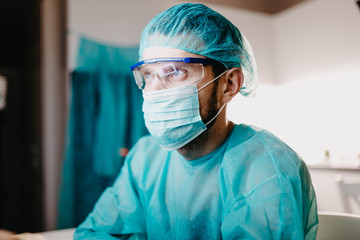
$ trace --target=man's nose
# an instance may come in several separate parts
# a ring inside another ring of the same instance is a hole
[[[158,74],[154,74],[152,78],[150,83],[145,85],[145,86],[144,90],[147,91],[155,91],[165,89],[165,87],[162,82],[158,76]]]

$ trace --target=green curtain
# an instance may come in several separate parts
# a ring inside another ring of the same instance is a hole
[[[60,229],[74,227],[81,223],[92,209],[95,202],[105,188],[113,183],[122,165],[125,156],[127,152],[141,136],[147,134],[142,112],[142,99],[141,92],[137,87],[129,67],[138,61],[138,47],[129,48],[114,46],[109,46],[81,37],[79,43],[76,67],[71,74],[71,100],[67,134],[65,158],[63,164],[58,211],[57,227]]]

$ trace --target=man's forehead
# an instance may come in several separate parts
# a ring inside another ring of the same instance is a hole
[[[148,48],[143,51],[142,59],[144,60],[154,58],[183,58],[188,57],[201,58],[205,58],[204,56],[197,54],[185,51],[185,50],[173,48],[161,47],[150,47],[152,48]]]

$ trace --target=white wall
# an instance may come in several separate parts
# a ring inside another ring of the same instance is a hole
[[[299,80],[310,77],[320,76],[345,72],[360,70],[360,11],[354,0],[314,0],[307,1],[293,8],[278,14],[273,18],[274,48],[276,63],[276,75],[280,82]]]
[[[68,13],[68,24],[70,31],[74,30],[99,40],[114,44],[129,45],[133,45],[138,43],[140,36],[142,30],[150,20],[154,16],[164,10],[162,6],[162,0],[151,0],[153,1],[139,0],[135,1],[129,0],[105,0],[101,1],[97,0],[69,0]]]

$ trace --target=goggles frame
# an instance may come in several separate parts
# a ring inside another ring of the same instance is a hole
[[[220,62],[207,58],[197,58],[187,57],[185,58],[152,58],[141,61],[135,64],[130,67],[131,71],[132,71],[136,68],[140,67],[141,65],[154,63],[165,62],[175,62],[194,63],[200,63],[204,65],[204,66],[209,65],[217,64],[221,64]]]
[[[139,80],[137,75],[137,71],[142,65],[149,64],[157,63],[176,62],[180,62],[192,64],[200,64],[203,66],[211,65],[215,66],[219,66],[220,65],[224,67],[225,66],[221,63],[215,60],[207,58],[200,58],[186,57],[184,58],[152,58],[141,61],[131,66],[130,68],[134,75],[137,86],[138,85],[139,89],[143,89],[144,87],[144,82]],[[165,82],[161,81],[164,87],[167,88]],[[197,80],[200,81],[201,79]]]

